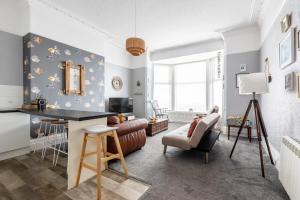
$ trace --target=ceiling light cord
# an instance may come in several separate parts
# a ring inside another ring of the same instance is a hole
[[[136,6],[137,8],[136,4],[136,0],[134,0],[134,18],[135,26],[134,24],[135,34],[135,38],[136,36],[136,22],[137,24],[136,15]]]

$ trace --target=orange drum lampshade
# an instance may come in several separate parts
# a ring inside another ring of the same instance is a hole
[[[143,53],[145,52],[145,41],[143,39],[135,37],[131,37],[126,40],[126,50],[134,56],[139,56]]]

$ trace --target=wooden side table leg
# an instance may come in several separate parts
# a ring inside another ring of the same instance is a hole
[[[248,129],[249,135],[249,140],[251,144],[252,141],[252,128],[250,126]]]
[[[230,138],[230,126],[228,124],[227,134],[228,132],[228,141]]]

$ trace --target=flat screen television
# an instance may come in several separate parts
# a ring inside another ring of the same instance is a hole
[[[133,111],[133,98],[109,98],[109,112],[126,113],[132,113]]]

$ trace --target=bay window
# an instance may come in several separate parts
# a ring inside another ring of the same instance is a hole
[[[154,64],[154,76],[153,99],[157,100],[160,107],[164,107],[174,111],[184,111],[205,112],[215,105],[220,106],[220,112],[222,112],[223,96],[223,72],[221,54],[218,53],[218,56],[213,57],[199,61],[188,62],[177,64]]]

